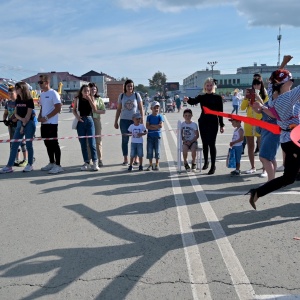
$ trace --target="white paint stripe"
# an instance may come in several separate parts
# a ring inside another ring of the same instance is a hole
[[[262,295],[260,296],[256,296],[255,299],[258,300],[291,300],[300,299],[300,295]]]
[[[239,299],[253,299],[255,294],[254,290],[249,280],[226,235],[220,223],[205,194],[194,173],[189,173],[189,177],[200,204],[205,215],[208,223],[211,229],[222,256],[225,263],[233,283],[234,287]],[[175,143],[177,143],[175,134],[171,130],[171,135]],[[166,124],[170,127],[170,126],[167,120],[165,120]]]
[[[217,217],[204,192],[195,175],[191,174],[189,177],[200,204],[202,208],[214,236],[217,244],[221,253],[230,275],[235,289],[240,299],[253,299],[255,293],[251,284],[245,272],[228,239],[225,232],[222,227]]]
[[[216,159],[217,162],[226,162],[226,159]],[[241,159],[241,162],[249,162],[249,159]],[[255,162],[260,162],[260,160],[259,159],[255,159]],[[282,159],[276,159],[277,163],[279,161],[282,161]]]
[[[184,196],[181,188],[176,169],[169,145],[167,142],[166,132],[162,132],[163,138],[162,139],[164,146],[166,154],[169,167],[169,171],[171,175],[171,181],[176,205],[179,223],[185,256],[187,264],[188,272],[191,284],[193,299],[197,300],[208,299],[212,299],[211,296],[204,268],[199,250],[192,228]]]
[[[205,194],[212,195],[244,195],[244,194],[249,191],[228,191],[224,192],[220,191],[207,191],[206,189]],[[283,192],[273,192],[270,194],[285,195],[300,195],[300,192],[296,191],[285,191]]]

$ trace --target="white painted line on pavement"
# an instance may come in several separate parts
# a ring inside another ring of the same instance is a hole
[[[245,190],[246,191],[222,191],[205,191],[205,194],[214,195],[245,195],[246,192],[249,192]],[[270,194],[285,195],[300,195],[300,192],[296,191],[284,191],[282,192],[273,192]]]
[[[300,299],[300,295],[262,295],[261,296],[257,296],[256,295],[255,300],[291,300]]]
[[[177,171],[170,149],[169,145],[167,142],[166,132],[162,132],[163,138],[162,140],[164,145],[165,150],[169,167],[169,171],[171,175],[171,180],[177,211],[179,223],[183,245],[191,286],[193,297],[194,300],[200,300],[205,299],[209,300],[212,299],[211,296],[204,268],[199,250],[192,228],[185,200],[180,184],[178,176]]]
[[[226,159],[216,159],[216,162],[226,162]],[[241,159],[241,162],[249,162],[249,159]],[[255,159],[255,162],[260,162],[260,160],[259,159]],[[282,161],[282,159],[276,159],[277,163],[279,161]],[[256,170],[258,170],[257,167]]]
[[[239,299],[253,299],[255,295],[254,290],[246,274],[229,241],[218,219],[205,194],[194,173],[189,173],[189,177],[200,204],[205,215],[208,223],[211,229],[222,256],[223,260],[226,265],[234,287]],[[177,139],[174,132],[170,131],[171,135],[176,145]],[[170,124],[166,118],[165,122],[170,129]],[[166,149],[166,154],[170,153],[170,148]],[[167,154],[168,161],[170,161],[168,157]]]

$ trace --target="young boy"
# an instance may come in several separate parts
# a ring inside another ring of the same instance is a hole
[[[196,165],[195,161],[196,157],[196,150],[198,146],[197,140],[199,137],[198,125],[194,122],[191,120],[193,115],[191,109],[185,109],[183,113],[184,120],[181,125],[181,129],[182,143],[183,141],[182,147],[183,157],[185,169],[189,172],[191,170],[190,166],[187,161],[187,159],[188,151],[191,150],[192,162],[192,171],[196,171]]]
[[[163,123],[164,121],[163,116],[159,114],[160,105],[158,101],[153,101],[151,104],[151,108],[152,114],[147,116],[146,125],[147,130],[148,128],[147,145],[147,159],[149,159],[149,165],[146,170],[148,171],[153,170],[159,171],[160,148],[161,134],[161,128],[163,127]],[[155,156],[156,162],[155,167],[152,165],[153,157],[153,152],[155,152]]]
[[[144,125],[140,123],[141,119],[141,115],[140,113],[136,113],[134,114],[133,115],[133,121],[134,123],[129,126],[128,130],[131,134],[132,136],[131,143],[130,164],[128,168],[128,171],[132,171],[132,166],[134,158],[137,156],[139,157],[139,171],[143,171],[143,164],[142,166],[143,160],[143,140],[142,136],[147,134],[147,131]]]
[[[243,149],[243,146],[242,146],[244,138],[244,131],[242,127],[241,126],[241,121],[234,119],[230,119],[228,120],[232,122],[232,125],[235,129],[233,133],[232,141],[230,143],[230,147],[231,147],[235,150],[236,164],[236,170],[232,171],[231,174],[232,175],[240,175],[240,165],[241,157]]]

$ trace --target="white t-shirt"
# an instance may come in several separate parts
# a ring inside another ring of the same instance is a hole
[[[40,104],[42,107],[42,117],[44,117],[49,114],[53,111],[55,107],[53,106],[56,104],[61,104],[60,95],[55,90],[51,89],[49,91],[43,92],[41,93],[40,98]],[[58,114],[56,114],[56,115],[50,118],[45,122],[42,123],[44,124],[58,124]]]
[[[128,129],[128,131],[132,133],[132,136],[131,143],[143,143],[143,139],[142,137],[138,137],[138,133],[144,133],[146,130],[145,126],[142,124],[140,124],[137,126],[133,124],[131,124]]]
[[[182,132],[182,136],[184,141],[192,141],[195,137],[195,131],[198,131],[198,125],[194,122],[189,123],[189,124],[184,121],[181,125]]]

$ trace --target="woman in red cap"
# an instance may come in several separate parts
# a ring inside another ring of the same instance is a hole
[[[290,135],[292,126],[299,125],[299,117],[293,114],[295,104],[300,101],[300,85],[291,90],[294,81],[290,72],[285,69],[278,69],[271,74],[268,91],[269,95],[269,108],[259,103],[255,103],[255,106],[262,111],[271,116],[276,117],[277,123],[281,128],[280,141],[282,149],[286,154],[285,163],[285,169],[283,175],[270,181],[255,189],[251,189],[247,194],[250,194],[249,202],[254,209],[256,209],[256,201],[261,197],[287,185],[292,184],[295,180],[300,167],[300,148],[292,142]],[[284,56],[282,66],[285,66],[292,58],[292,56]]]

